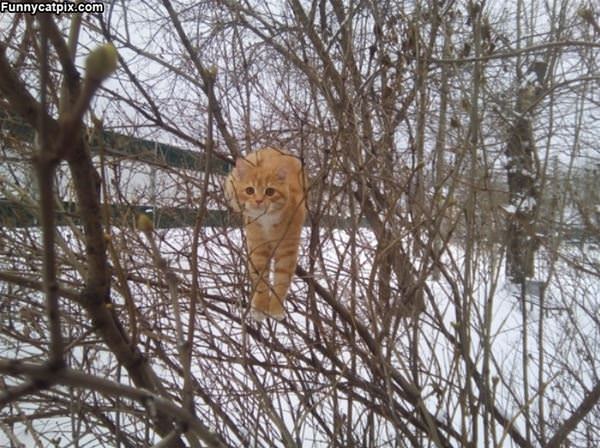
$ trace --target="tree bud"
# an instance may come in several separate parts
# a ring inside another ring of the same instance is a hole
[[[86,76],[99,82],[104,80],[114,73],[117,67],[118,59],[118,53],[113,44],[109,43],[101,46],[93,50],[88,56],[85,63],[86,69]]]

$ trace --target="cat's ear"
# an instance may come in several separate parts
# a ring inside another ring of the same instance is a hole
[[[288,176],[289,172],[288,168],[284,166],[280,167],[279,167],[276,172],[276,176],[279,181],[285,181]]]
[[[246,160],[242,158],[237,158],[235,166],[233,170],[234,175],[238,178],[243,178],[248,169],[249,165],[249,164]]]

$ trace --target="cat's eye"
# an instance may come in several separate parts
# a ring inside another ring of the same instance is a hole
[[[268,196],[273,196],[275,194],[275,190],[273,188],[269,187],[265,189],[265,195]]]
[[[247,187],[245,190],[246,194],[251,195],[253,195],[255,191],[253,187]]]

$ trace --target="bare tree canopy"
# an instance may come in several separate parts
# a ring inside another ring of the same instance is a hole
[[[561,0],[523,2],[359,0],[225,0],[132,2],[75,3],[80,13],[46,13],[3,8],[0,23],[0,446],[143,447],[595,447],[600,445],[600,134],[600,12],[594,2]],[[263,147],[280,148],[302,159],[308,179],[308,208],[296,273],[286,304],[287,319],[256,322],[250,318],[251,284],[247,268],[248,250],[237,215],[227,208],[221,184],[236,159]]]

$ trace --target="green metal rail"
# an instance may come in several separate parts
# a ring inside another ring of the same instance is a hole
[[[122,205],[112,204],[107,207],[112,224],[118,227],[129,226],[133,227],[137,216],[142,213],[146,214],[154,223],[155,228],[166,228],[189,227],[194,226],[198,217],[198,210],[188,208],[166,207],[155,207],[139,205]],[[16,228],[35,227],[39,226],[39,212],[37,206],[28,206],[18,202],[0,198],[0,228]],[[202,227],[237,227],[241,225],[241,220],[238,214],[232,214],[225,210],[208,210],[202,216]],[[76,202],[61,202],[57,208],[56,215],[56,221],[58,226],[78,225],[80,221],[76,209]],[[336,216],[324,215],[319,218],[319,226],[341,229],[347,229],[353,227],[350,219]],[[367,223],[362,219],[359,226],[367,228]],[[310,225],[309,219],[304,225]]]
[[[198,216],[198,211],[190,208],[162,207],[155,207],[139,205],[122,205],[110,204],[107,209],[112,223],[116,226],[134,226],[136,217],[142,213],[148,215],[152,220],[156,228],[190,227],[194,225]],[[16,228],[33,227],[39,226],[39,217],[37,207],[33,207],[5,199],[0,199],[0,227]],[[202,226],[207,227],[233,227],[241,225],[239,219],[225,210],[210,210],[202,216]],[[61,202],[56,213],[56,220],[58,227],[72,224],[79,225],[79,219],[74,202]]]

